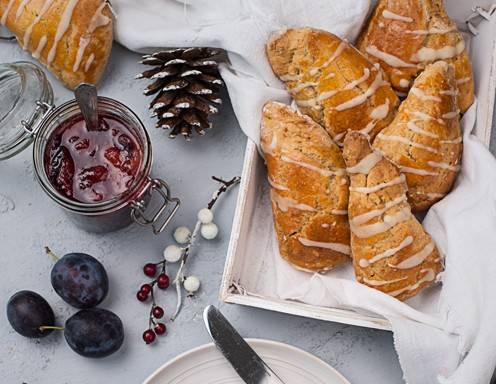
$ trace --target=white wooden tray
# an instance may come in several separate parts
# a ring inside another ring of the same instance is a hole
[[[287,300],[282,300],[265,292],[259,291],[256,277],[264,267],[264,254],[250,254],[248,244],[256,240],[248,235],[252,220],[252,216],[259,193],[261,185],[266,182],[265,169],[262,158],[258,154],[255,144],[248,140],[245,156],[239,195],[219,298],[225,302],[252,306],[312,318],[380,329],[391,330],[389,322],[384,318],[351,310],[316,306]],[[489,147],[496,89],[496,10],[489,21],[479,17],[472,19],[479,33],[471,42],[471,55],[478,103],[475,134]],[[446,5],[450,16],[455,20],[463,22],[472,12],[471,8],[478,5],[490,10],[492,1],[470,0],[450,0]]]

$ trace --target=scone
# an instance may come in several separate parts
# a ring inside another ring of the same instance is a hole
[[[301,111],[323,126],[337,143],[341,143],[347,130],[359,130],[373,138],[378,132],[392,121],[399,100],[377,64],[376,67],[350,44],[336,36],[324,31],[306,28],[291,29],[275,34],[267,44],[267,56],[274,72],[286,85]]]
[[[440,254],[432,238],[428,235],[412,213],[406,197],[407,187],[404,176],[395,165],[385,158],[378,151],[373,151],[366,137],[358,132],[350,132],[345,137],[343,153],[350,179],[349,212],[353,264],[357,281],[402,300],[408,299],[435,282],[437,276],[443,269]]]
[[[44,65],[69,88],[73,89],[81,83],[97,84],[105,69],[111,50],[113,39],[113,19],[109,3],[105,0],[32,0],[28,1],[18,0],[0,0],[0,22],[10,30],[16,37],[20,45]]]
[[[449,192],[460,168],[460,162],[462,150],[462,140],[457,103],[457,90],[453,67],[442,60],[428,66],[425,70],[415,81],[406,99],[401,105],[399,111],[391,125],[386,128],[377,135],[373,143],[373,147],[381,152],[390,160],[405,174],[408,187],[408,199],[414,211],[423,211],[442,198]]]
[[[348,181],[341,152],[323,128],[309,118],[280,103],[270,102],[264,106],[263,111],[261,135],[261,146],[264,153],[268,171],[274,220],[281,256],[296,268],[314,272],[324,272],[349,260],[350,250],[350,237],[347,213],[348,195]]]
[[[361,34],[357,47],[371,60],[380,64],[387,74],[392,85],[396,90],[405,93],[409,90],[416,76],[430,63],[440,60],[445,60],[454,66],[457,85],[459,92],[458,104],[461,112],[465,112],[474,101],[474,85],[471,65],[465,45],[463,37],[445,11],[442,0],[379,0],[376,8],[366,27]]]

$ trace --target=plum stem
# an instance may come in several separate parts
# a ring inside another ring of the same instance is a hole
[[[59,259],[59,258],[48,246],[44,246],[46,254],[50,255],[54,260],[56,263]]]
[[[46,330],[58,330],[63,331],[64,329],[64,327],[58,326],[40,326],[38,329],[42,332]]]

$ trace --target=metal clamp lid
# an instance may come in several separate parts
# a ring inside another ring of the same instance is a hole
[[[154,234],[159,234],[164,230],[177,211],[180,205],[180,200],[177,198],[171,197],[170,189],[166,182],[160,179],[150,179],[148,187],[146,188],[145,195],[150,198],[155,190],[162,201],[155,213],[147,213],[150,203],[144,198],[131,204],[132,208],[131,215],[132,219],[138,224],[145,227],[151,226]],[[168,208],[172,208],[169,211]]]

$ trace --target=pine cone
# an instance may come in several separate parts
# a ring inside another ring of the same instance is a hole
[[[153,117],[159,117],[156,127],[170,130],[169,138],[174,138],[179,134],[183,135],[189,142],[193,129],[200,135],[204,135],[206,129],[211,128],[208,116],[219,112],[217,107],[222,101],[219,95],[219,91],[223,83],[218,70],[218,62],[215,57],[221,52],[208,48],[188,48],[186,49],[172,49],[157,52],[151,55],[143,56],[142,64],[156,66],[136,76],[136,78],[146,78],[154,80],[144,91],[145,96],[157,94],[149,106]]]

